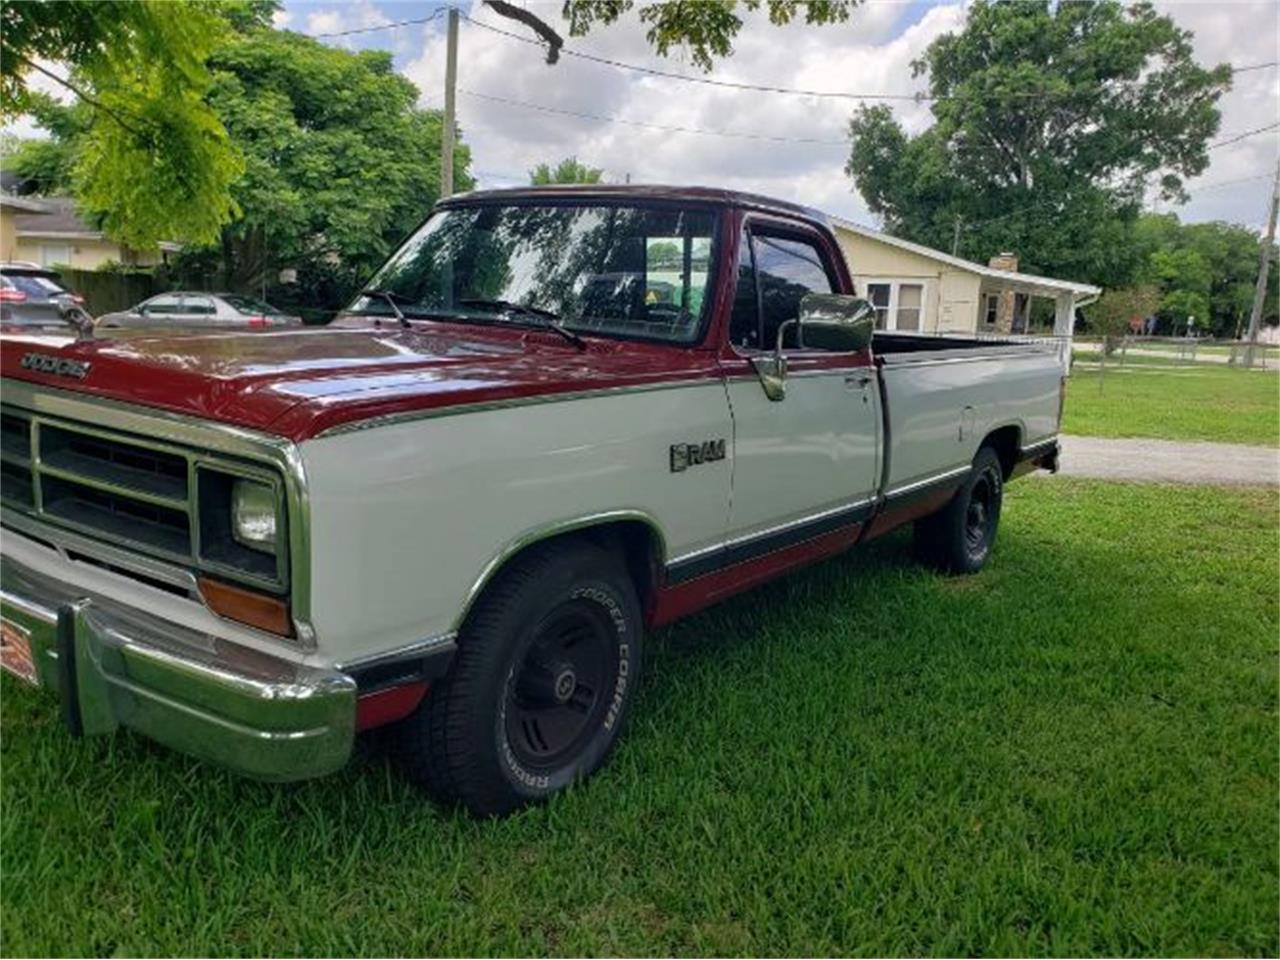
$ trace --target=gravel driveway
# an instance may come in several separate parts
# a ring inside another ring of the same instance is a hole
[[[1121,480],[1156,481],[1214,485],[1223,484],[1280,485],[1280,449],[1248,445],[1147,439],[1116,439],[1062,435],[1061,475]]]

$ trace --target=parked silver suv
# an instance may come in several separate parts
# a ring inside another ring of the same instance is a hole
[[[70,326],[81,328],[93,320],[83,308],[84,298],[65,286],[59,273],[30,262],[12,261],[0,263],[0,326],[25,328],[39,326],[65,327]]]

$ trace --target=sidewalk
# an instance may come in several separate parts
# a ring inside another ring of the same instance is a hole
[[[1189,442],[1134,438],[1115,439],[1062,435],[1061,475],[1120,480],[1156,481],[1210,485],[1225,484],[1280,485],[1280,449],[1247,445],[1204,442]]]

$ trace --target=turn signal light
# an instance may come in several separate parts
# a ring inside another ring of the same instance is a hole
[[[200,591],[210,609],[219,615],[285,637],[293,636],[293,630],[287,602],[279,598],[222,582],[202,577],[199,582]]]
[[[26,293],[18,289],[4,288],[0,288],[0,302],[13,302],[18,303],[25,302],[27,298]]]

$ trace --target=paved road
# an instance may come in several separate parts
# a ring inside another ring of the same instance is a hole
[[[1061,475],[1121,480],[1155,481],[1200,484],[1245,484],[1280,485],[1280,449],[1255,446],[1202,442],[1184,442],[1148,439],[1113,439],[1063,435],[1061,439]]]

